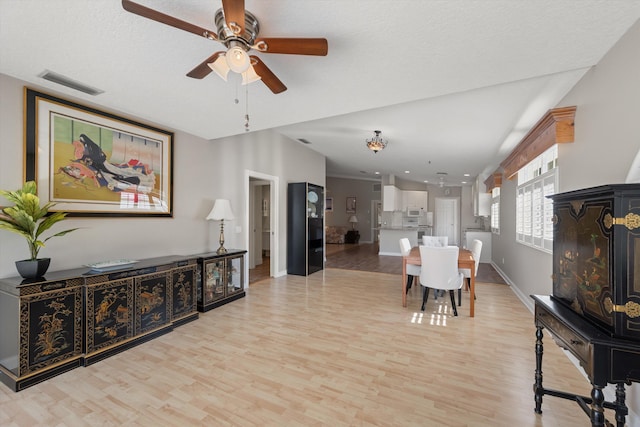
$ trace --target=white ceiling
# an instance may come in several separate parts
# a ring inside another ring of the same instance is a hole
[[[327,175],[374,178],[375,171],[417,181],[437,181],[436,172],[448,172],[447,185],[459,185],[465,174],[491,173],[526,132],[549,108],[553,108],[586,71],[597,63],[633,23],[640,19],[640,0],[326,0],[245,0],[246,8],[260,19],[260,37],[326,37],[330,53],[325,57],[269,54],[257,54],[289,89],[275,96],[260,82],[248,86],[250,131],[271,129],[293,138],[311,141],[310,148],[327,155]],[[124,11],[119,0],[0,0],[0,72],[110,109],[212,140],[245,132],[246,91],[230,79],[226,83],[213,73],[200,81],[184,75],[214,52],[225,49],[221,44]],[[136,0],[140,4],[214,31],[213,15],[221,5],[220,0]],[[38,77],[46,69],[105,91],[95,97],[51,83]],[[387,148],[376,155],[365,148],[365,142],[377,128],[390,141]]]

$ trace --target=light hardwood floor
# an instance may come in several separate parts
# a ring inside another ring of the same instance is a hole
[[[290,276],[267,280],[249,288],[247,297],[201,315],[199,319],[160,337],[85,368],[78,368],[17,393],[0,384],[0,425],[6,426],[510,426],[586,426],[589,421],[574,402],[545,396],[542,415],[535,415],[532,387],[535,366],[533,318],[506,284],[478,283],[475,319],[468,316],[468,292],[464,296],[459,317],[452,317],[444,298],[429,302],[425,313],[420,312],[420,289],[410,289],[407,308],[402,308],[399,275],[335,269],[328,269],[308,277]],[[544,386],[589,395],[589,383],[545,334]]]

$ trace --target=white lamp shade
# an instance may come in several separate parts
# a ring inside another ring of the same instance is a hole
[[[246,51],[242,48],[238,46],[232,46],[227,52],[225,56],[227,64],[231,70],[237,73],[243,73],[249,68],[250,64],[250,59]]]
[[[227,81],[227,76],[230,69],[225,58],[225,55],[219,55],[217,59],[212,63],[206,64],[218,75],[225,81]]]
[[[349,218],[348,222],[353,223],[357,223],[358,221],[357,217],[354,215],[353,215]]]
[[[242,74],[242,85],[245,85],[261,80],[261,77],[256,73],[254,68],[251,66],[243,73]]]
[[[233,220],[234,216],[233,212],[231,208],[230,201],[226,199],[216,199],[214,205],[212,209],[206,218],[208,220]]]

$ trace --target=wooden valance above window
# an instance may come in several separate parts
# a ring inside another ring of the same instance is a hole
[[[484,182],[484,183],[486,187],[486,191],[487,193],[491,193],[494,188],[496,188],[501,187],[502,181],[502,173],[497,171],[496,171],[488,177]]]
[[[576,106],[550,109],[545,116],[536,124],[501,164],[507,179],[512,179],[522,167],[541,154],[556,143],[574,142],[574,121]]]

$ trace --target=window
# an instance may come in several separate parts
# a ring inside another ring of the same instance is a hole
[[[546,197],[555,193],[557,176],[557,145],[555,145],[533,160],[518,171],[518,183],[516,201],[516,241],[551,253],[553,238],[553,226],[552,222],[553,208],[552,200]]]
[[[496,234],[500,234],[500,187],[494,187],[491,192],[492,196],[491,205],[491,229],[492,233]]]

